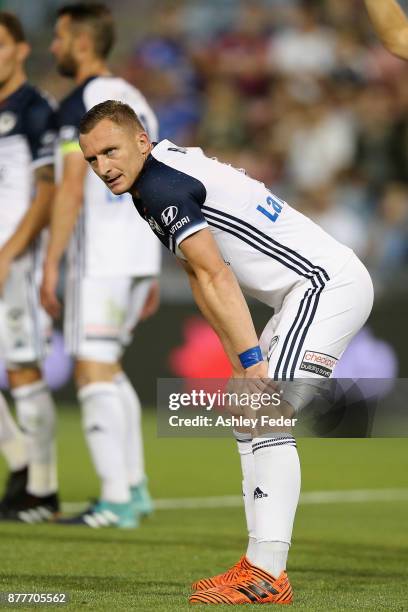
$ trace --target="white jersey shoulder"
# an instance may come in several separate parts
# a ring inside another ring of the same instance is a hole
[[[86,111],[97,104],[110,99],[117,100],[127,104],[133,109],[144,126],[151,140],[156,141],[158,138],[158,122],[154,113],[143,94],[135,87],[121,77],[99,77],[90,81],[84,89],[84,103]]]

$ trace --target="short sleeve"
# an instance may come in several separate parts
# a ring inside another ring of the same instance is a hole
[[[183,172],[177,170],[153,158],[148,161],[149,166],[146,173],[146,178],[142,177],[138,189],[142,202],[146,219],[155,233],[161,240],[166,239],[170,246],[178,247],[185,238],[208,226],[205,218],[202,212],[201,207],[206,198],[206,189],[201,181]]]
[[[81,119],[86,112],[82,96],[79,92],[75,92],[75,94],[64,101],[61,106],[58,113],[59,141],[59,148],[63,155],[72,152],[80,151],[79,140],[79,127]]]
[[[26,132],[32,158],[32,165],[34,168],[54,163],[54,157],[55,145],[57,134],[57,121],[55,109],[51,105],[45,98],[40,97],[31,103],[26,118]]]

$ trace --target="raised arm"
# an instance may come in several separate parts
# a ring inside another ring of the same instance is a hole
[[[385,47],[392,53],[403,59],[408,59],[408,21],[406,16],[396,0],[365,0],[367,10],[374,28]]]
[[[197,303],[206,318],[218,334],[237,375],[243,371],[237,356],[258,345],[258,340],[251,316],[246,302],[235,276],[230,268],[225,264],[209,229],[203,229],[183,240],[179,247],[188,263],[190,280]],[[255,378],[267,376],[267,365],[263,361],[245,369],[246,375]]]

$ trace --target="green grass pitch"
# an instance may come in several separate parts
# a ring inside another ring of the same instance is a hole
[[[179,611],[188,608],[189,585],[193,580],[225,569],[237,560],[245,548],[245,528],[242,508],[159,510],[137,530],[123,531],[110,528],[97,530],[49,525],[0,524],[0,591],[35,592],[69,592],[71,602],[62,609]],[[408,499],[390,501],[373,501],[302,504],[298,510],[288,569],[295,593],[294,609],[327,611],[332,610],[408,610]],[[163,439],[156,436],[154,411],[146,411],[144,424],[146,459],[152,492],[156,498],[195,497],[237,495],[240,491],[239,460],[232,439]],[[303,491],[408,488],[407,441],[403,439],[335,440],[297,440],[302,463]],[[64,501],[83,501],[97,494],[98,488],[81,434],[78,411],[64,408],[60,413],[58,434],[61,492]],[[3,462],[0,466],[0,483],[6,474]],[[31,606],[19,609],[50,609],[50,607]]]

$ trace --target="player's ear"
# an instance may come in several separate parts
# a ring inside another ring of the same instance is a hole
[[[20,62],[24,63],[26,59],[27,59],[31,52],[31,48],[29,44],[27,42],[23,41],[18,44],[18,58]]]
[[[150,141],[148,135],[144,132],[142,131],[137,133],[136,137],[138,146],[141,153],[145,154],[149,149],[150,145]]]
[[[93,49],[93,41],[88,31],[84,30],[78,30],[73,37],[72,42],[72,48],[74,52],[74,56],[76,54],[81,57],[90,53]]]

